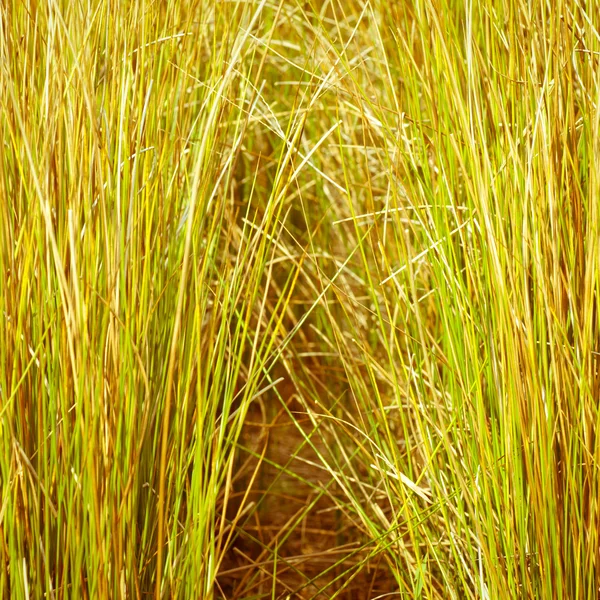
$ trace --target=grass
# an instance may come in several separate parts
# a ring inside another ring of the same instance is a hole
[[[0,7],[0,271],[0,596],[8,598],[257,598],[589,599],[599,594],[599,333],[598,329],[600,153],[600,40],[594,2],[376,0],[120,1],[15,0]]]

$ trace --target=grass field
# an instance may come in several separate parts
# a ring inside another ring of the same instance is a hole
[[[7,0],[0,10],[0,599],[104,599],[530,599],[585,600],[600,597],[600,398],[598,296],[600,277],[600,6],[595,0],[78,0]]]

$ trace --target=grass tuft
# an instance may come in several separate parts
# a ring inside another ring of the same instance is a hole
[[[233,2],[132,0],[85,2],[17,0],[0,7],[0,347],[0,598],[252,598],[587,599],[599,596],[600,488],[597,441],[600,340],[598,328],[600,151],[597,6],[591,2],[460,1],[252,0]]]

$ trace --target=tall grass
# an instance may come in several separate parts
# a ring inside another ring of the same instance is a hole
[[[599,595],[599,338],[597,309],[600,259],[600,102],[598,5],[583,1],[372,0],[124,1],[15,0],[0,7],[0,339],[0,596],[8,598],[524,598],[589,599]]]

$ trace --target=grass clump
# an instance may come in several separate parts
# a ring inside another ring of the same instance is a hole
[[[296,1],[36,2],[21,0],[0,7],[0,268],[4,276],[0,291],[0,596],[14,598],[507,598],[588,599],[598,595],[598,393],[599,128],[597,64],[600,46],[593,3],[471,2]]]

